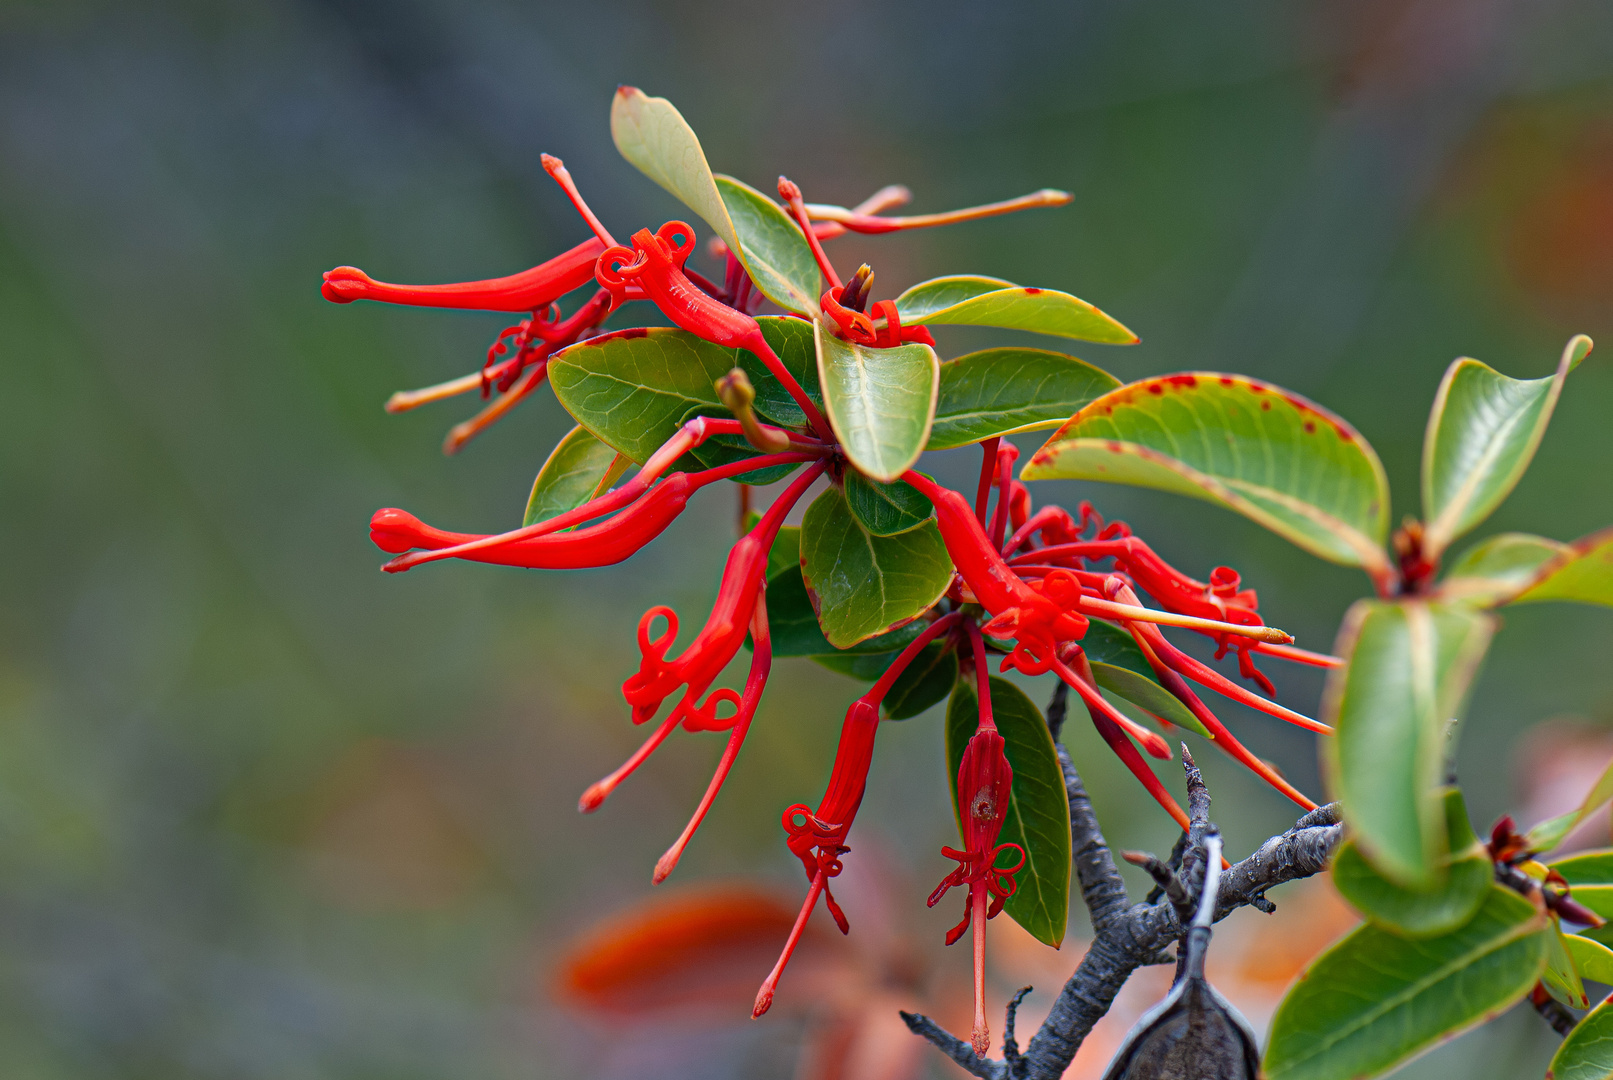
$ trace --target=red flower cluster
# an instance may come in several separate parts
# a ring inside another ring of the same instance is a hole
[[[503,395],[449,440],[457,446],[539,385],[554,352],[591,337],[621,304],[646,299],[678,327],[716,345],[752,351],[800,407],[807,420],[802,431],[765,426],[749,410],[749,385],[735,375],[718,386],[736,419],[695,418],[682,426],[626,483],[563,514],[490,536],[442,531],[397,508],[380,510],[370,521],[374,543],[395,556],[384,568],[394,572],[446,557],[546,569],[604,566],[625,560],[664,531],[702,487],[770,466],[800,467],[781,495],[730,551],[717,600],[701,630],[674,656],[680,621],[669,607],[652,607],[638,623],[639,667],[621,686],[634,724],[646,724],[674,705],[636,753],[582,795],[581,809],[592,811],[679,726],[689,731],[727,731],[729,739],[708,789],[688,824],[654,868],[657,883],[669,874],[717,795],[754,718],[772,663],[766,596],[768,556],[788,513],[820,476],[838,482],[849,465],[820,409],[768,345],[752,312],[762,299],[732,251],[721,288],[687,267],[695,231],[680,220],[632,233],[632,247],[618,245],[585,203],[558,158],[543,159],[595,236],[531,270],[504,278],[450,285],[404,286],[382,283],[349,266],[327,272],[321,291],[333,302],[372,299],[395,303],[531,313],[497,338],[481,373],[393,400],[398,409],[479,387]],[[973,929],[977,1053],[990,1045],[983,1010],[984,930],[1011,897],[1026,853],[999,840],[1014,781],[1003,736],[993,721],[987,653],[998,653],[1002,670],[1055,675],[1081,695],[1101,736],[1184,829],[1188,821],[1138,752],[1169,758],[1167,742],[1114,708],[1099,692],[1081,642],[1095,618],[1128,631],[1161,684],[1187,707],[1220,746],[1304,807],[1315,805],[1241,745],[1188,685],[1192,682],[1310,729],[1328,729],[1240,686],[1171,645],[1159,627],[1176,626],[1208,634],[1269,695],[1273,688],[1252,662],[1256,653],[1325,666],[1333,659],[1291,648],[1289,636],[1260,624],[1255,595],[1226,567],[1200,583],[1169,566],[1121,522],[1107,524],[1084,503],[1075,516],[1053,506],[1033,512],[1027,489],[1012,478],[1015,448],[987,440],[975,502],[911,470],[903,478],[930,500],[956,574],[948,594],[926,614],[924,628],[846,713],[827,790],[815,809],[798,803],[783,812],[788,848],[801,862],[810,886],[798,919],[756,1000],[755,1015],[764,1013],[820,894],[842,932],[849,923],[831,891],[865,790],[883,701],[915,657],[933,641],[955,650],[978,686],[979,722],[964,751],[957,788],[964,847],[941,852],[957,864],[929,898],[932,906],[953,886],[969,891],[963,920],[946,936],[949,945]],[[821,243],[845,232],[887,232],[1068,201],[1055,192],[944,215],[885,217],[879,212],[906,200],[906,189],[887,189],[854,211],[806,204],[797,185],[781,178],[778,189],[830,284],[820,301],[823,330],[874,349],[933,339],[922,327],[903,327],[894,302],[869,300],[873,273],[865,266],[843,284]],[[714,436],[743,436],[763,453],[701,472],[669,472],[676,461]],[[749,634],[754,649],[743,691],[713,687]],[[599,289],[565,319],[556,304],[591,281]],[[1142,605],[1139,590],[1160,606]]]

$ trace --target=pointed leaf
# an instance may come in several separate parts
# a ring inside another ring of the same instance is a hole
[[[1281,1003],[1273,1019],[1264,1065],[1267,1080],[1349,1080],[1376,1076],[1505,1010],[1527,993],[1542,972],[1547,941],[1542,918],[1525,898],[1493,884],[1476,916],[1458,930],[1440,937],[1411,940],[1369,924],[1356,929],[1313,962]]]
[[[1610,762],[1575,811],[1542,822],[1531,828],[1526,835],[1531,850],[1542,852],[1550,851],[1573,831],[1579,824],[1613,798],[1613,762]]]
[[[1519,594],[1511,598],[1510,603],[1568,601],[1613,606],[1613,529],[1604,529],[1569,545],[1552,560],[1541,567],[1535,579]]]
[[[1323,701],[1323,719],[1336,727],[1335,736],[1323,742],[1323,758],[1331,789],[1341,801],[1356,842],[1376,870],[1397,884],[1427,889],[1436,883],[1448,845],[1440,790],[1447,721],[1457,714],[1495,627],[1493,617],[1464,605],[1362,600],[1348,611],[1334,652],[1347,662],[1330,673]]]
[[[1016,286],[996,278],[961,275],[934,279],[911,287],[895,300],[903,324],[977,325],[1029,331],[1103,343],[1134,344],[1138,339],[1134,333],[1093,305],[1061,291]]]
[[[547,519],[570,510],[606,492],[625,470],[628,463],[625,457],[579,426],[573,428],[555,447],[535,478],[523,519],[523,526]]]
[[[1613,950],[1604,944],[1578,934],[1564,934],[1563,943],[1579,974],[1583,978],[1607,985],[1613,985]]]
[[[1568,1034],[1554,1056],[1546,1074],[1547,1080],[1610,1080],[1613,1076],[1613,998],[1603,1002],[1585,1016]]]
[[[1118,379],[1090,364],[1062,353],[1026,348],[996,348],[972,353],[941,364],[938,402],[927,450],[947,449],[1013,433],[1057,427],[1086,404],[1121,385]]]
[[[1449,855],[1442,880],[1426,890],[1410,889],[1399,885],[1377,872],[1360,852],[1353,840],[1346,840],[1337,854],[1333,869],[1333,882],[1345,899],[1375,923],[1409,937],[1424,937],[1447,933],[1466,923],[1482,903],[1493,880],[1493,864],[1472,830],[1460,791],[1448,790],[1444,798]]]
[[[1459,600],[1491,607],[1503,603],[1533,583],[1545,565],[1568,549],[1568,545],[1545,538],[1523,533],[1507,533],[1491,537],[1469,549],[1449,567],[1438,587],[1440,599]]]
[[[1040,710],[1017,686],[992,676],[989,683],[994,720],[1005,741],[1005,754],[1013,773],[1010,804],[998,842],[1018,844],[1025,851],[1026,863],[1016,875],[1017,889],[1003,910],[1037,939],[1057,949],[1066,930],[1071,868],[1071,840],[1068,799],[1052,739]],[[947,747],[953,807],[957,809],[957,778],[965,746],[977,729],[979,705],[974,677],[959,679],[947,710]]]
[[[883,703],[883,709],[888,720],[901,720],[914,717],[949,697],[957,684],[959,668],[956,650],[938,640],[925,647],[893,684]]]
[[[825,637],[834,649],[848,648],[911,621],[939,601],[951,581],[953,567],[934,521],[894,537],[875,537],[851,514],[843,493],[831,485],[809,507],[802,522],[801,547],[804,580],[814,602]]]
[[[1203,499],[1237,511],[1322,558],[1349,565],[1361,565],[1377,577],[1391,573],[1382,546],[1388,530],[1389,492],[1383,468],[1371,446],[1347,423],[1303,398],[1258,380],[1201,372],[1151,379],[1125,386],[1089,403],[1053,435],[1022,470],[1021,479],[1087,479],[1152,487]]]
[[[785,309],[809,315],[818,311],[821,279],[816,260],[800,228],[777,203],[762,193],[729,176],[717,174],[714,180],[741,246],[738,254],[757,288],[766,296]]]
[[[762,316],[757,318],[764,337],[786,368],[813,402],[821,408],[823,403],[818,381],[817,355],[812,324],[808,321],[786,316]],[[755,409],[765,419],[777,425],[805,430],[807,426],[806,415],[784,387],[749,350],[732,350],[736,355],[736,364],[746,372],[756,392]]]
[[[1552,917],[1548,922],[1547,945],[1547,961],[1540,979],[1555,998],[1572,1008],[1583,1009],[1589,1005],[1581,976],[1571,956],[1558,920]]]
[[[855,470],[847,470],[844,479],[844,490],[850,510],[864,527],[877,536],[892,536],[918,527],[933,515],[933,505],[911,485],[901,481],[885,484],[869,479]]]
[[[1613,923],[1613,849],[1599,849],[1575,854],[1549,863],[1551,869],[1557,871],[1569,885],[1572,898],[1603,918]],[[1582,931],[1584,935],[1603,942],[1613,940],[1613,927],[1604,927]]]
[[[842,664],[825,664],[835,670],[861,678],[861,669],[845,667],[851,658],[865,662],[873,673],[867,677],[872,681],[889,665],[880,663],[881,656],[902,648],[922,631],[922,625],[910,624],[884,634],[878,634],[838,651],[823,634],[811,596],[803,579],[801,567],[797,565],[783,569],[769,579],[767,586],[768,616],[772,650],[775,657],[802,656],[818,658],[828,655]]]
[[[1425,520],[1424,549],[1429,558],[1437,558],[1453,539],[1480,523],[1506,498],[1526,470],[1542,438],[1568,373],[1591,351],[1591,339],[1578,334],[1565,347],[1555,375],[1535,380],[1514,380],[1471,358],[1458,359],[1447,371],[1436,396],[1425,436],[1422,481]]]
[[[830,424],[852,464],[870,477],[885,482],[896,480],[917,460],[928,439],[937,399],[940,363],[933,349],[917,342],[883,350],[838,340],[821,322],[815,322],[819,380]]]

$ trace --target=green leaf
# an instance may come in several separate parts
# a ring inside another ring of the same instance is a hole
[[[1358,928],[1313,961],[1276,1010],[1264,1062],[1266,1080],[1349,1080],[1377,1076],[1443,1041],[1502,1012],[1528,992],[1543,969],[1547,941],[1542,918],[1527,900],[1494,884],[1474,918],[1454,932],[1436,938],[1407,939],[1370,924]]]
[[[625,469],[628,462],[611,447],[601,442],[579,425],[573,428],[555,447],[535,478],[523,519],[523,526],[548,519],[575,508],[606,492]]]
[[[802,523],[801,550],[805,583],[812,594],[825,637],[833,648],[846,649],[911,621],[937,602],[951,582],[952,565],[934,521],[894,537],[874,537],[851,513],[842,492],[831,485],[808,507]]]
[[[868,531],[877,536],[892,536],[920,526],[933,515],[933,507],[929,500],[910,485],[900,480],[887,484],[869,479],[855,470],[848,470],[844,477],[844,491],[850,510]]]
[[[1107,623],[1093,620],[1081,642],[1099,686],[1143,709],[1154,717],[1187,729],[1213,741],[1213,736],[1185,705],[1156,681],[1151,667],[1130,635]]]
[[[818,310],[821,279],[816,260],[801,230],[777,203],[762,193],[729,176],[717,174],[714,180],[741,246],[739,256],[757,289],[784,309],[810,315]]]
[[[1549,867],[1558,872],[1571,888],[1571,897],[1604,919],[1613,921],[1613,849],[1599,849],[1580,853],[1550,862]],[[1613,925],[1582,931],[1584,935],[1606,943],[1613,935]]]
[[[1134,344],[1139,340],[1134,333],[1096,307],[1069,294],[1054,290],[1021,287],[1000,279],[959,274],[920,283],[903,292],[895,302],[903,324],[977,325],[1029,331],[1103,343]]]
[[[1531,850],[1538,852],[1549,852],[1564,840],[1580,823],[1613,798],[1613,762],[1610,762],[1575,811],[1542,822],[1529,829],[1526,835]]]
[[[1613,985],[1613,950],[1601,943],[1577,934],[1564,934],[1563,943],[1577,971],[1583,978],[1607,985]]]
[[[668,99],[652,97],[633,87],[620,87],[612,103],[611,134],[621,155],[703,218],[745,266],[758,290],[782,307],[806,313],[817,310],[817,268],[800,230],[791,226],[796,243],[807,252],[810,280],[799,273],[799,251],[794,251],[777,227],[782,213],[773,203],[774,215],[769,215],[766,197],[730,177],[714,178],[697,136]]]
[[[1381,546],[1388,532],[1389,491],[1382,465],[1369,444],[1347,423],[1310,402],[1273,385],[1248,378],[1198,372],[1147,380],[1125,386],[1089,403],[1056,432],[1022,470],[1021,479],[1087,479],[1157,488],[1209,501],[1241,513],[1322,558],[1349,565],[1361,565],[1377,578],[1393,574]]]
[[[939,362],[933,349],[920,343],[907,344],[889,349],[877,349],[839,340],[819,322],[815,321],[818,372],[828,419],[848,458],[858,469],[874,479],[887,482],[895,480],[917,460],[928,439],[938,394]]]
[[[993,437],[1058,426],[1083,406],[1120,385],[1119,380],[1091,364],[1065,354],[1029,348],[993,348],[969,354],[941,364],[938,403],[927,449],[940,450],[971,444]]]
[[[989,683],[994,720],[1005,741],[1005,754],[1013,773],[1010,804],[998,842],[1018,844],[1026,854],[1025,864],[1016,875],[1017,888],[1003,910],[1035,938],[1057,949],[1066,930],[1071,870],[1071,840],[1068,799],[1054,745],[1040,710],[1016,685],[992,676]],[[958,679],[947,710],[947,748],[953,807],[957,807],[957,778],[966,744],[977,730],[979,705],[974,678]]]
[[[1448,847],[1440,791],[1446,721],[1457,715],[1494,629],[1494,617],[1464,605],[1362,600],[1348,611],[1335,650],[1347,664],[1330,672],[1323,700],[1323,719],[1335,726],[1335,736],[1322,742],[1325,771],[1363,853],[1380,873],[1400,885],[1427,888],[1434,884]]]
[[[1543,566],[1567,550],[1569,546],[1543,537],[1520,533],[1507,533],[1491,537],[1470,548],[1448,568],[1437,589],[1440,599],[1459,600],[1491,607],[1503,603],[1535,582]]]
[[[641,465],[674,433],[685,417],[702,407],[723,411],[713,384],[734,366],[734,350],[721,348],[684,331],[670,328],[642,328],[614,332],[581,342],[556,354],[549,363],[548,377],[559,401],[588,432]]]
[[[1547,1080],[1608,1080],[1613,1077],[1613,1004],[1606,1000],[1588,1013],[1568,1034],[1554,1056],[1546,1073]]]
[[[1373,922],[1410,937],[1423,937],[1447,933],[1466,923],[1482,903],[1493,880],[1493,867],[1488,855],[1473,832],[1460,791],[1451,788],[1444,797],[1449,856],[1442,881],[1425,890],[1409,889],[1394,883],[1376,871],[1350,839],[1340,847],[1333,869],[1333,880],[1341,895]]]
[[[1591,339],[1578,334],[1567,343],[1555,374],[1538,380],[1513,380],[1479,361],[1464,357],[1449,367],[1436,396],[1425,435],[1422,477],[1425,528],[1423,544],[1426,556],[1437,559],[1451,541],[1486,518],[1510,493],[1528,467],[1543,436],[1567,376],[1592,349]]]
[[[875,665],[867,679],[877,678],[889,664],[877,665],[879,657],[906,646],[923,630],[922,625],[914,623],[855,643],[842,652],[829,642],[821,630],[817,614],[803,578],[801,566],[780,569],[776,576],[770,576],[767,587],[767,599],[771,644],[775,657],[808,656],[814,659],[856,657]],[[860,677],[860,672],[827,663],[834,670]]]
[[[1550,562],[1542,566],[1535,580],[1509,601],[1512,603],[1567,601],[1613,606],[1613,529],[1605,529],[1568,545]]]
[[[1580,974],[1570,954],[1557,918],[1550,918],[1547,938],[1547,962],[1540,979],[1555,998],[1575,1009],[1585,1009],[1589,1004]]]

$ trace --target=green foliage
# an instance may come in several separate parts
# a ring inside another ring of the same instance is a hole
[[[908,644],[923,628],[916,623],[855,642],[841,649],[829,642],[823,632],[800,566],[795,565],[782,569],[768,580],[767,593],[769,625],[773,654],[778,657],[799,656],[851,655],[877,663],[877,659]],[[888,663],[879,667],[868,678],[876,678]]]
[[[1445,793],[1444,805],[1448,855],[1434,884],[1424,889],[1407,888],[1383,876],[1364,858],[1353,839],[1345,841],[1334,860],[1333,881],[1339,892],[1371,921],[1408,937],[1422,937],[1447,933],[1467,922],[1482,903],[1494,878],[1491,860],[1471,828],[1461,793],[1453,788]]]
[[[835,649],[848,648],[916,618],[941,598],[952,578],[952,564],[933,521],[890,538],[872,535],[852,514],[840,489],[830,486],[813,502],[804,516],[800,541],[805,585],[815,595],[818,618],[827,642]]]
[[[1369,923],[1355,930],[1312,962],[1274,1015],[1264,1065],[1267,1080],[1351,1080],[1378,1075],[1510,1007],[1533,987],[1544,967],[1549,936],[1542,917],[1530,902],[1502,887],[1493,884],[1474,918],[1453,932],[1438,937],[1410,939]]]
[[[1606,999],[1581,1020],[1568,1034],[1552,1059],[1547,1074],[1547,1080],[1608,1080],[1613,1077],[1613,1006]]]
[[[1140,649],[1128,634],[1107,623],[1093,621],[1081,643],[1099,686],[1147,711],[1150,715],[1194,732],[1208,739],[1214,737],[1185,705],[1156,681],[1152,670]]]
[[[860,523],[874,536],[892,536],[920,526],[932,516],[933,508],[929,500],[910,485],[900,480],[888,484],[872,480],[851,468],[845,474],[843,488],[849,508]]]
[[[1199,372],[1146,380],[1124,386],[1091,402],[1057,430],[1021,471],[1022,479],[1083,479],[1150,487],[1203,499],[1237,511],[1322,558],[1382,574],[1389,572],[1382,546],[1388,530],[1389,496],[1386,477],[1375,452],[1353,428],[1326,410],[1270,384],[1246,378]]]
[[[1491,537],[1470,548],[1449,566],[1438,590],[1440,598],[1466,601],[1488,607],[1504,603],[1527,589],[1537,578],[1545,566],[1568,550],[1568,545],[1542,537],[1520,533],[1506,533]]]
[[[1554,560],[1542,566],[1540,573],[1522,592],[1510,599],[1512,603],[1567,601],[1613,606],[1613,530],[1603,530],[1565,547]]]
[[[1447,851],[1447,833],[1439,786],[1444,761],[1446,722],[1458,712],[1493,630],[1494,618],[1468,607],[1415,601],[1394,602],[1362,600],[1348,611],[1336,650],[1348,663],[1330,674],[1323,702],[1323,719],[1335,727],[1334,737],[1323,742],[1323,757],[1332,791],[1341,801],[1356,842],[1378,871],[1399,885],[1425,889],[1434,886]]]
[[[577,426],[561,439],[543,465],[534,481],[523,518],[523,526],[548,519],[577,507],[607,490],[628,464],[613,448],[601,442],[581,426]]]
[[[1548,920],[1546,962],[1541,977],[1542,982],[1554,997],[1573,1008],[1584,1009],[1589,1004],[1581,976],[1570,953],[1557,918],[1553,917]]]
[[[836,337],[815,321],[818,373],[828,419],[844,452],[856,468],[876,480],[890,482],[900,477],[924,451],[936,405],[939,381],[939,361],[933,349],[918,342],[885,349],[862,346]]]
[[[1096,307],[1069,294],[1057,291],[1022,287],[995,278],[963,275],[934,279],[911,287],[895,299],[903,324],[937,324],[974,325],[1020,330],[1111,344],[1135,344],[1138,339],[1135,334]]]
[[[1091,364],[1061,353],[1029,348],[997,348],[973,352],[940,365],[939,399],[926,449],[939,450],[971,444],[988,438],[1058,426],[1087,403],[1119,386],[1119,380]]]
[[[823,404],[818,382],[816,349],[812,324],[802,319],[780,316],[764,316],[757,319],[764,338],[810,399],[821,408]],[[749,350],[733,350],[734,364],[745,371],[756,393],[754,408],[765,419],[783,427],[806,428],[807,416],[785,388]]]
[[[739,257],[758,289],[766,296],[785,309],[809,315],[817,310],[821,280],[816,260],[800,229],[777,203],[760,192],[729,176],[718,174],[714,180],[740,244]]]
[[[1590,339],[1580,334],[1567,343],[1555,375],[1538,380],[1513,380],[1478,361],[1463,357],[1450,366],[1437,393],[1425,437],[1422,482],[1425,519],[1424,550],[1428,557],[1436,560],[1451,540],[1477,525],[1507,497],[1527,468],[1543,436],[1568,373],[1579,364],[1592,348]]]
[[[994,720],[1005,741],[1005,754],[1013,772],[1010,804],[998,842],[1018,844],[1025,851],[1026,861],[1016,876],[1017,888],[1003,910],[1037,939],[1058,948],[1066,930],[1071,870],[1071,837],[1068,799],[1052,738],[1039,708],[1018,687],[994,676],[988,680]],[[957,809],[957,779],[965,747],[978,726],[979,702],[974,678],[958,679],[946,712],[946,738],[953,807]]]

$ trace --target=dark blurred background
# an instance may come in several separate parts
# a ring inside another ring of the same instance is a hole
[[[973,271],[1076,292],[1141,333],[1138,347],[1068,346],[1125,379],[1190,367],[1241,371],[1282,383],[1346,415],[1379,449],[1401,513],[1415,513],[1422,427],[1442,369],[1467,354],[1518,377],[1548,374],[1571,332],[1605,342],[1572,379],[1530,475],[1482,531],[1527,530],[1567,539],[1613,523],[1613,7],[1601,0],[1153,3],[548,3],[342,0],[9,3],[0,5],[0,930],[0,1076],[16,1079],[789,1076],[811,1017],[713,1020],[638,1039],[639,1019],[589,1017],[551,993],[555,960],[597,918],[649,895],[649,871],[700,795],[717,741],[679,735],[593,818],[576,814],[576,796],[638,743],[616,688],[637,661],[632,628],[645,606],[674,602],[690,621],[711,600],[731,526],[730,496],[710,491],[665,539],[621,568],[566,576],[446,564],[387,578],[364,527],[372,509],[398,504],[451,528],[492,531],[518,523],[531,477],[569,421],[546,390],[452,459],[438,452],[443,431],[477,407],[469,398],[389,418],[387,394],[473,371],[504,319],[321,301],[319,272],[349,262],[393,281],[457,281],[516,271],[585,237],[537,155],[558,153],[617,235],[677,215],[673,201],[616,156],[607,129],[610,94],[620,81],[672,98],[702,137],[712,165],[766,190],[785,171],[816,201],[853,203],[889,181],[910,184],[921,212],[1062,186],[1076,195],[1069,208],[845,245],[839,258],[874,260],[885,295],[934,274]],[[1518,804],[1520,745],[1530,725],[1560,717],[1613,726],[1613,617],[1601,610],[1542,606],[1510,612],[1473,698],[1459,761],[1480,824]],[[853,682],[803,661],[783,661],[731,783],[671,883],[742,877],[800,894],[777,821],[783,804],[818,798]],[[1191,573],[1229,562],[1259,591],[1268,619],[1323,649],[1365,577],[1315,560],[1230,513],[1162,494],[1055,483],[1039,499],[1094,500]],[[921,963],[949,971],[940,938],[957,913],[922,908],[952,833],[937,711],[885,731],[855,841],[905,883],[896,909]],[[1539,1076],[1551,1044],[1526,1009],[1406,1070],[1415,1076]],[[1174,830],[1087,730],[1070,738],[1114,843],[1165,850]],[[1206,749],[1217,817],[1243,851],[1292,820],[1293,807]],[[1227,706],[1233,725],[1303,787],[1319,788],[1312,737]],[[1313,711],[1321,680],[1284,672],[1284,700]],[[1014,335],[948,332],[944,357]],[[954,454],[935,468],[961,482],[974,459]]]

